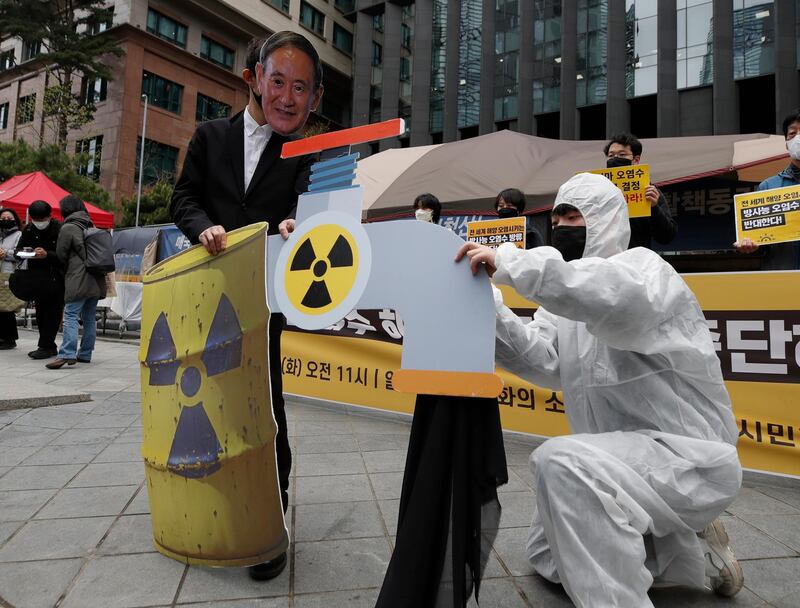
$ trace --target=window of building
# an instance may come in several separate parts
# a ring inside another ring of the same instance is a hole
[[[11,49],[0,53],[0,71],[4,71],[14,67],[15,65],[15,53],[13,49]]]
[[[577,107],[605,103],[607,98],[608,26],[608,0],[579,0],[577,18],[578,26],[576,62],[576,103]]]
[[[627,49],[626,68],[626,96],[630,98],[657,93],[658,36],[657,11],[657,0],[626,0],[626,45]]]
[[[187,31],[187,27],[171,18],[150,8],[149,7],[147,21],[147,31],[158,36],[183,48],[186,48]]]
[[[770,1],[756,3],[751,0],[734,0],[733,23],[733,44],[734,78],[739,79],[770,74],[774,73],[775,66],[774,51],[775,31],[774,2]]]
[[[112,6],[102,13],[98,13],[96,17],[90,20],[87,25],[87,33],[90,35],[96,35],[103,32],[112,27],[113,21],[113,16],[114,10]]]
[[[24,41],[22,51],[22,61],[27,61],[32,59],[38,56],[41,52],[41,47],[42,45],[41,40],[33,40],[31,41]]]
[[[398,117],[405,119],[407,125],[411,125],[411,110],[413,75],[413,45],[415,26],[415,4],[409,4],[401,8],[401,37],[400,60],[400,86],[398,104]]]
[[[534,0],[534,60],[535,58],[533,89],[532,93],[534,114],[540,114],[557,112],[560,108],[561,54],[562,42],[561,19],[561,2],[557,0]]]
[[[440,133],[443,128],[443,112],[444,102],[447,25],[447,0],[434,0],[433,7],[432,47],[431,64],[429,118],[429,129],[432,134]]]
[[[36,92],[28,95],[21,97],[18,102],[16,118],[16,124],[20,125],[32,122],[35,114],[36,100]]]
[[[403,82],[409,81],[411,78],[411,57],[400,57],[400,80]]]
[[[377,32],[384,32],[384,13],[379,13],[374,15],[373,16],[373,30]]]
[[[202,35],[201,40],[201,49],[200,56],[227,69],[232,70],[234,64],[235,52],[229,48]]]
[[[324,23],[325,17],[323,13],[304,1],[302,1],[300,7],[300,22],[305,26],[320,36],[324,36]]]
[[[149,103],[180,115],[182,100],[183,86],[148,72],[143,72],[142,85],[142,94],[147,94]]]
[[[149,185],[154,183],[160,179],[165,179],[174,182],[176,171],[179,150],[177,148],[148,139],[145,139],[145,145],[143,163],[143,174],[142,179],[143,183]],[[142,139],[138,136],[137,143],[135,178],[138,181],[140,169],[139,162],[141,151]]]
[[[410,26],[405,23],[401,23],[401,44],[403,48],[407,49],[411,49],[412,41],[412,31]]]
[[[5,102],[7,103],[0,104],[0,130],[6,129],[8,125],[8,119],[10,106],[9,102]]]
[[[99,135],[92,138],[83,139],[76,142],[76,154],[87,155],[86,160],[78,168],[78,173],[91,178],[96,181],[100,178],[100,165],[102,153],[102,148],[103,136]]]
[[[462,128],[477,125],[479,121],[481,97],[480,86],[480,74],[481,70],[483,1],[479,0],[465,0],[461,5],[460,20],[458,24],[459,40],[458,84],[457,95],[457,114],[458,128]]]
[[[517,117],[518,112],[517,108],[519,73],[520,13],[520,5],[518,0],[497,0],[495,11],[495,65],[494,88],[494,121],[502,121]]]
[[[352,12],[355,8],[355,0],[335,0],[335,4],[336,8],[345,13]]]
[[[231,112],[231,106],[203,94],[198,93],[197,97],[196,118],[197,123],[224,117],[229,117]]]
[[[81,99],[84,104],[94,104],[106,100],[107,96],[107,87],[108,83],[106,79],[101,77],[93,78],[89,78],[83,77],[81,84]]]
[[[713,5],[712,1],[690,2],[684,7],[685,0],[681,0],[677,13],[677,38],[676,53],[677,85],[678,89],[712,84],[713,80]]]
[[[353,46],[353,34],[348,31],[335,22],[333,28],[333,45],[340,50],[352,56]]]
[[[376,67],[382,65],[382,45],[374,41],[372,43],[372,65]]]
[[[290,7],[290,0],[266,0],[270,5],[281,11],[285,13],[289,13]]]

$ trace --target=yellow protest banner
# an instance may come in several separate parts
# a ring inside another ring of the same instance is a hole
[[[495,248],[504,243],[509,242],[521,249],[525,250],[526,220],[524,217],[467,222],[467,240],[473,242]]]
[[[800,477],[800,350],[800,317],[796,294],[800,292],[800,271],[770,273],[733,273],[681,275],[697,296],[706,317],[718,355],[739,431],[738,449],[743,466],[751,469]],[[306,333],[288,327],[281,340],[285,392],[380,409],[412,413],[415,396],[394,392],[391,385],[392,370],[399,368],[403,328],[402,320],[391,310],[355,310],[338,324],[322,332]],[[570,433],[562,393],[534,386],[500,369],[505,388],[499,398],[503,429],[547,437]],[[503,285],[504,301],[523,319],[532,317],[537,306]]]
[[[595,174],[603,175],[612,181],[624,194],[628,205],[629,216],[632,218],[637,217],[647,217],[651,215],[651,207],[645,196],[646,189],[650,184],[650,174],[649,165],[641,164],[622,167],[597,169],[587,172]]]
[[[734,196],[737,240],[749,238],[756,243],[770,244],[800,240],[800,186],[790,186]]]

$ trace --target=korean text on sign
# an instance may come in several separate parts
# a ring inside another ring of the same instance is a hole
[[[640,164],[624,167],[597,169],[588,172],[595,174],[603,175],[609,179],[622,191],[625,196],[630,217],[646,217],[651,215],[651,207],[645,196],[646,189],[650,184],[650,176],[649,165]]]
[[[512,243],[518,248],[525,250],[526,219],[522,217],[471,222],[467,223],[467,240],[473,242],[495,248],[504,243]]]
[[[776,243],[800,240],[800,187],[790,186],[735,196],[736,216],[736,234],[737,240],[748,238],[757,243]]]

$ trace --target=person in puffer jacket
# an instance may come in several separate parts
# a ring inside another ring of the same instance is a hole
[[[59,369],[65,365],[73,365],[77,362],[90,363],[94,349],[96,336],[96,309],[98,301],[106,295],[105,277],[89,273],[85,266],[85,256],[84,230],[93,226],[83,201],[69,194],[61,200],[59,204],[64,223],[59,234],[56,249],[57,256],[65,268],[65,279],[63,337],[61,346],[56,359],[45,366],[49,369]],[[83,335],[78,346],[78,318],[83,322]]]

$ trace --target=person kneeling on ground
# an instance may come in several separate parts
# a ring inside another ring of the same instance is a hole
[[[497,319],[496,360],[500,366],[537,385],[563,392],[572,435],[549,439],[531,455],[537,501],[526,552],[536,571],[549,581],[560,582],[576,606],[652,607],[647,593],[653,582],[703,587],[707,576],[716,593],[730,597],[740,590],[744,579],[718,515],[733,501],[741,485],[741,468],[736,450],[737,428],[708,327],[696,298],[680,276],[656,254],[642,247],[626,251],[630,235],[628,214],[623,193],[605,177],[583,173],[575,176],[560,187],[552,214],[553,246],[524,251],[505,244],[495,251],[472,243],[464,244],[455,261],[468,255],[474,274],[484,267],[497,284],[511,285],[520,295],[541,304],[531,323],[525,323],[503,304],[501,292],[494,289]]]

